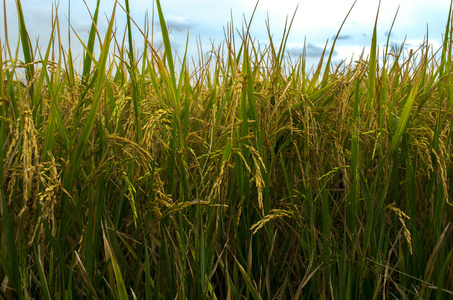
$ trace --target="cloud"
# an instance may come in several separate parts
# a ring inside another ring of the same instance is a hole
[[[353,36],[348,34],[343,34],[345,35],[339,35],[337,39],[338,40],[348,40],[353,39]],[[335,36],[332,36],[332,39],[335,39]]]
[[[324,48],[311,43],[307,43],[305,51],[306,51],[306,56],[309,57],[319,57],[323,54]],[[304,48],[302,47],[289,47],[287,51],[290,55],[295,56],[299,56],[303,54]],[[330,54],[330,49],[326,49],[326,55]],[[335,50],[334,49],[333,56],[337,55],[337,51]]]
[[[303,53],[303,48],[301,47],[288,47],[287,52],[289,54],[293,56],[296,56],[297,57],[302,55]]]
[[[187,18],[180,16],[171,15],[167,15],[165,18],[165,22],[167,26],[171,29],[173,29],[179,32],[183,32],[192,27],[196,27],[200,24],[199,23],[188,18]]]

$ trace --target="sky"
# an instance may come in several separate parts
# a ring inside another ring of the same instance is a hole
[[[327,41],[330,49],[334,38],[348,12],[355,0],[260,0],[251,27],[251,36],[263,45],[270,44],[265,21],[268,20],[274,43],[281,40],[286,20],[290,21],[294,14],[294,20],[287,44],[287,56],[296,57],[301,54],[305,43],[308,64],[313,64],[317,62]],[[240,32],[245,20],[249,21],[256,4],[256,0],[161,0],[162,9],[169,29],[172,47],[181,54],[185,48],[187,33],[189,32],[188,53],[190,57],[198,58],[197,41],[200,41],[204,52],[211,50],[212,44],[219,45],[224,39],[224,28],[232,22]],[[399,11],[390,36],[390,44],[399,45],[406,39],[405,48],[414,49],[421,45],[428,32],[429,42],[435,51],[440,47],[447,22],[450,0],[381,0],[377,31],[378,43],[382,48],[385,44],[395,15]],[[344,60],[357,59],[363,49],[368,53],[379,4],[379,0],[357,0],[339,36],[333,55],[333,63]],[[31,41],[45,49],[51,31],[52,9],[56,2],[52,0],[21,0],[27,26]],[[86,43],[91,21],[88,9],[94,13],[96,0],[86,0],[86,7],[82,0],[72,0],[70,4],[70,22],[73,28]],[[142,29],[147,15],[152,19],[154,0],[130,0],[132,17]],[[15,0],[5,0],[6,6],[8,31],[11,47],[15,48],[17,44],[17,20]],[[58,9],[64,45],[67,45],[69,6],[69,0],[60,0]],[[115,0],[101,0],[99,26],[101,33],[107,28],[107,21],[110,17]],[[119,35],[123,36],[126,20],[124,11],[118,6],[116,20]],[[72,52],[82,52],[82,47],[73,33],[71,39]],[[133,31],[137,49],[143,48],[143,39],[137,29]],[[161,40],[156,10],[154,40],[157,45]],[[0,26],[1,46],[3,50],[5,38],[4,22]],[[3,17],[4,9],[2,5],[0,12]],[[118,2],[124,6],[124,0]]]

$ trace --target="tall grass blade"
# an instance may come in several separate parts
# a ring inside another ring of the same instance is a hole
[[[116,6],[115,4],[111,17],[102,47],[99,60],[98,67],[99,76],[97,80],[92,106],[83,128],[79,136],[76,148],[71,158],[70,168],[64,182],[64,189],[68,191],[72,190],[74,174],[80,165],[83,153],[85,150],[89,136],[93,127],[97,113],[99,107],[105,81],[105,72],[104,72],[108,56],[115,17]],[[63,193],[62,208],[63,217],[66,213],[67,203],[67,195]],[[61,227],[64,229],[61,233],[62,234],[67,231],[66,225],[64,222]]]
[[[8,268],[10,271],[10,280],[15,291],[15,296],[19,299],[23,299],[23,294],[21,288],[21,283],[19,263],[18,252],[15,240],[15,233],[13,221],[11,217],[10,211],[8,207],[7,201],[2,190],[0,194],[2,206],[2,212],[4,232],[6,239],[6,245],[8,264],[9,264]]]
[[[136,121],[137,141],[140,141],[142,136],[140,122],[140,117],[139,104],[140,100],[139,98],[137,78],[136,71],[136,64],[134,56],[133,44],[132,37],[132,30],[130,12],[129,4],[129,0],[126,0],[125,2],[127,14],[127,24],[128,36],[129,50],[128,54],[129,58],[129,72],[131,77],[132,89],[132,100],[133,102]]]
[[[19,30],[23,53],[26,65],[27,63],[26,70],[26,78],[29,83],[33,80],[35,74],[33,60],[34,56],[33,55],[33,50],[30,41],[25,22],[25,18],[23,13],[22,6],[20,1],[16,1],[16,5],[19,22]],[[33,90],[31,87],[30,94],[33,95]]]
[[[159,0],[156,0],[156,4],[157,6],[160,25],[163,40],[165,48],[165,56],[167,60],[169,70],[172,84],[173,84],[173,88],[176,89],[176,81],[175,70],[173,60],[172,50],[170,42],[169,35],[166,24],[163,14],[160,2]]]
[[[51,295],[50,294],[46,277],[42,264],[42,263],[35,245],[34,247],[35,257],[37,263],[39,278],[41,284],[41,288],[43,296],[44,299],[49,300],[51,299]]]
[[[109,259],[112,265],[116,281],[118,291],[118,295],[120,300],[127,300],[128,298],[127,291],[124,282],[122,274],[116,258],[114,252],[113,252],[108,239],[106,236],[104,226],[102,228],[104,246],[106,253],[107,258]]]
[[[399,118],[395,132],[392,138],[390,146],[389,153],[393,153],[396,149],[405,130],[407,125],[418,90],[421,78],[421,69],[416,73],[411,87],[408,95],[405,101],[404,107],[401,115]]]
[[[89,75],[91,71],[92,58],[92,54],[94,50],[96,34],[99,11],[100,5],[100,0],[96,0],[96,6],[94,15],[89,33],[89,37],[84,58],[83,59],[83,65],[82,76],[83,84],[85,85],[88,83]],[[85,0],[84,3],[86,4]]]
[[[358,0],[355,0],[348,12],[341,25],[335,37],[331,48],[329,52],[329,56],[327,61],[322,80],[323,83],[327,84],[328,82],[328,78],[330,67],[332,56],[334,52],[336,42],[345,23],[357,1]]]
[[[239,270],[245,281],[247,288],[247,289],[251,294],[254,300],[255,299],[262,299],[260,296],[247,272],[238,261],[235,257],[234,257],[236,264]]]

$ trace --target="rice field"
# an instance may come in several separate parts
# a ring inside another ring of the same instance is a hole
[[[269,31],[269,45],[259,45],[248,30],[252,17],[240,33],[231,25],[225,29],[225,41],[203,56],[196,68],[189,68],[191,58],[173,52],[159,0],[155,15],[160,21],[163,43],[159,48],[152,46],[149,26],[142,27],[144,50],[137,54],[131,33],[136,23],[129,17],[123,37],[113,28],[116,15],[129,13],[129,1],[115,4],[105,36],[98,33],[99,2],[93,14],[93,21],[88,40],[79,39],[85,50],[79,69],[70,48],[62,47],[59,15],[54,15],[51,37],[37,49],[27,31],[27,23],[19,0],[17,6],[21,43],[17,47],[2,38],[0,56],[0,179],[1,185],[0,254],[0,296],[5,299],[402,299],[451,299],[453,292],[453,150],[453,25],[450,7],[441,49],[432,49],[427,41],[415,51],[405,52],[403,47],[377,47],[375,27],[369,53],[363,53],[360,59],[334,67],[327,52],[314,69],[307,68],[304,56],[290,59],[285,55],[286,40],[292,25],[288,22],[281,41],[273,40]]]

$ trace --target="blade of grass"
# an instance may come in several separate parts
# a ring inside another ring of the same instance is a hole
[[[136,134],[137,142],[140,142],[142,136],[140,122],[140,117],[139,104],[140,100],[138,90],[136,70],[136,65],[134,57],[133,43],[132,38],[132,30],[130,13],[129,4],[129,0],[125,0],[126,9],[127,13],[127,24],[128,38],[129,50],[128,54],[129,58],[129,72],[131,80],[132,86],[132,98],[134,109],[136,121]]]
[[[120,268],[110,245],[110,243],[105,233],[105,227],[106,226],[102,225],[102,232],[103,236],[104,246],[106,253],[107,258],[111,260],[110,261],[112,265],[115,277],[117,286],[119,299],[123,300],[127,300],[128,299],[127,292],[124,282],[123,277],[121,273]]]
[[[26,77],[27,81],[31,83],[34,77],[35,69],[34,71],[33,56],[33,50],[30,43],[30,39],[26,28],[25,19],[22,8],[21,1],[16,1],[16,5],[19,22],[19,30],[25,62],[27,64],[26,69]],[[30,87],[30,95],[34,96],[33,95],[33,86]]]
[[[41,284],[40,288],[42,293],[42,297],[47,300],[51,300],[51,296],[49,290],[48,285],[42,264],[42,263],[35,245],[33,245],[35,255],[35,259],[37,263],[37,266],[39,275],[39,279]]]
[[[98,20],[99,11],[100,5],[100,0],[97,0],[96,5],[94,16],[92,19],[91,27],[89,33],[89,37],[88,41],[85,55],[83,59],[82,81],[83,85],[87,85],[87,84],[91,70],[91,64],[93,59],[91,54],[93,53],[95,42],[96,32],[96,28]],[[86,4],[85,0],[84,0],[85,6]]]
[[[334,41],[331,48],[329,52],[329,55],[324,72],[322,80],[323,83],[326,84],[328,83],[328,78],[330,67],[331,59],[334,52],[336,42],[345,23],[351,12],[357,1],[358,0],[355,0],[353,4],[351,6],[346,16],[343,20],[342,24],[341,24],[339,29],[334,39]]]
[[[169,35],[161,6],[160,1],[156,0],[156,4],[157,6],[160,25],[163,40],[165,48],[165,56],[167,60],[172,83],[173,87],[176,91],[176,81],[175,70],[173,60],[172,50],[170,42]]]
[[[99,76],[97,79],[92,106],[83,128],[79,136],[76,148],[70,159],[70,167],[67,175],[65,178],[63,186],[65,191],[71,191],[73,187],[73,180],[76,172],[80,165],[84,151],[88,142],[88,139],[94,124],[102,95],[105,77],[105,68],[108,56],[113,30],[113,24],[115,19],[116,5],[115,4],[101,50],[98,68]],[[68,197],[64,192],[63,194],[61,207],[62,219],[64,221],[68,202]],[[66,233],[68,229],[65,222],[62,222],[62,227],[63,229],[60,234]]]
[[[368,63],[369,69],[368,73],[367,98],[367,105],[366,107],[369,111],[373,104],[374,104],[378,101],[376,98],[376,68],[377,60],[376,62],[377,52],[377,25],[380,8],[381,1],[379,1],[373,32],[371,44],[370,54],[370,58]]]
[[[3,225],[5,233],[7,250],[7,257],[10,267],[9,266],[11,278],[9,278],[15,291],[17,299],[23,299],[23,294],[21,288],[20,275],[20,271],[18,257],[18,253],[15,241],[15,234],[13,221],[11,217],[7,202],[2,189],[0,192],[2,207]]]
[[[396,150],[400,140],[406,128],[411,112],[414,103],[416,98],[421,77],[422,71],[419,69],[415,76],[414,82],[410,89],[410,91],[405,101],[404,107],[396,128],[396,130],[392,138],[390,146],[389,153],[393,153]]]
[[[247,272],[238,261],[234,255],[233,257],[237,266],[245,281],[247,288],[248,291],[250,292],[254,299],[262,299],[258,293],[255,286],[252,281]]]
[[[151,272],[149,256],[148,246],[145,242],[145,286],[145,291],[146,299],[152,299],[152,288],[153,288],[151,284]]]

